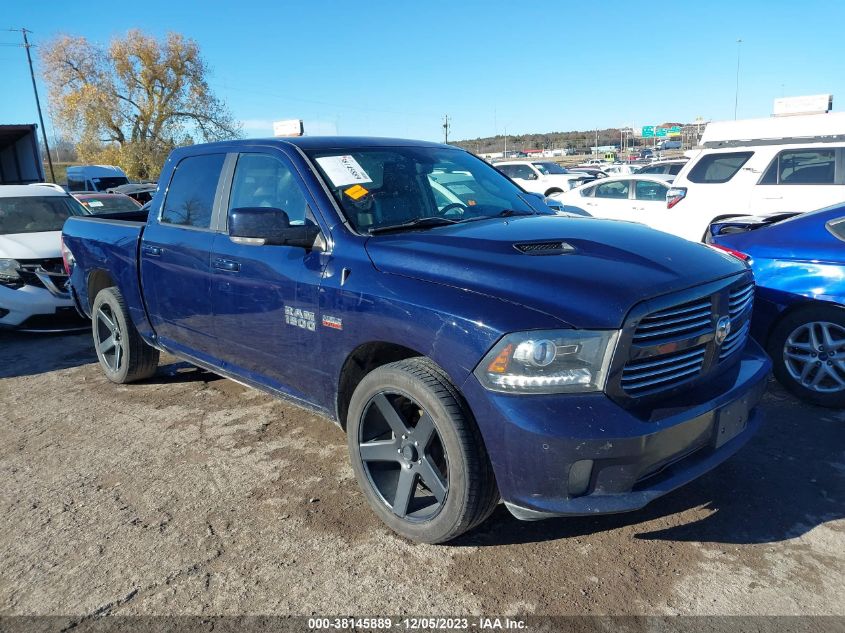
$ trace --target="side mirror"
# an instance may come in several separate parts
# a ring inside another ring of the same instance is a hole
[[[286,212],[281,209],[266,207],[247,207],[234,209],[229,213],[228,230],[229,236],[236,242],[244,244],[265,245],[284,245],[312,249],[320,232],[319,226],[311,225],[300,225],[292,226]]]
[[[538,179],[538,175],[536,173],[532,172],[528,173],[525,178],[527,180],[536,180]]]

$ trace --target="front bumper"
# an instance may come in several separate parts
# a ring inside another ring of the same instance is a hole
[[[17,288],[0,285],[0,328],[45,331],[60,331],[82,327],[86,324],[78,319],[73,302],[70,298],[59,298],[44,288],[28,285]]]
[[[640,410],[624,409],[603,394],[514,396],[486,391],[472,375],[462,388],[479,425],[493,465],[502,499],[515,517],[528,520],[557,516],[614,513],[640,509],[651,501],[703,475],[739,450],[760,426],[760,414],[753,409],[763,396],[772,364],[757,344],[750,340],[739,363],[705,385],[696,386],[678,396]]]

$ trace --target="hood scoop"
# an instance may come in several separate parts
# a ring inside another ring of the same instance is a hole
[[[559,241],[538,241],[517,243],[513,244],[514,248],[523,254],[535,256],[558,255],[573,253],[576,248],[566,242],[558,240]]]

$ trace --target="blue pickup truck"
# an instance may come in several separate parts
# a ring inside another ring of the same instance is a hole
[[[72,218],[64,225],[63,248],[77,308],[90,319],[98,358],[107,378],[119,384],[149,378],[156,370],[160,351],[323,413],[345,429],[352,466],[365,497],[385,524],[411,540],[434,543],[450,540],[485,521],[501,498],[518,519],[630,511],[700,476],[736,452],[760,424],[755,409],[770,374],[770,360],[747,334],[755,287],[750,269],[736,258],[637,224],[551,214],[543,202],[470,153],[447,145],[393,139],[308,137],[204,144],[175,150],[166,162],[148,215]]]

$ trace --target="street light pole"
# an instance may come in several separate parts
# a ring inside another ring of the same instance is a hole
[[[737,120],[738,102],[739,81],[740,65],[740,52],[742,41],[741,39],[737,39],[737,55],[736,78],[735,100],[734,115],[734,119]]]

